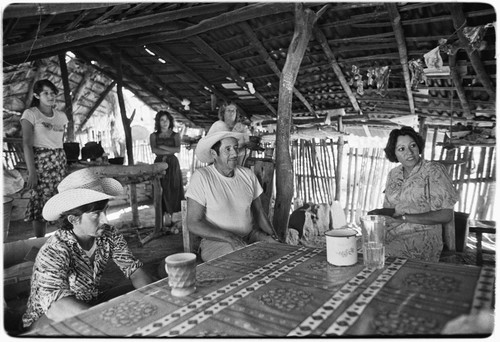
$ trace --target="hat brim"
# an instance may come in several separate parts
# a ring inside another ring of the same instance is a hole
[[[48,200],[44,206],[42,213],[43,218],[49,222],[58,220],[60,218],[61,214],[69,210],[91,203],[103,200],[115,198],[115,196],[111,194],[107,194],[102,192],[89,189],[71,189],[58,194],[57,194]]]
[[[195,154],[200,161],[205,163],[209,163],[213,162],[213,158],[210,152],[211,147],[217,142],[226,138],[234,138],[238,140],[238,143],[241,143],[243,139],[243,133],[227,131],[222,132],[216,132],[208,135],[200,139],[195,150]]]

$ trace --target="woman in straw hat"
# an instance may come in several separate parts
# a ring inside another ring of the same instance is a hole
[[[255,174],[249,169],[238,165],[238,143],[243,134],[227,130],[227,126],[224,122],[218,121],[212,125],[207,135],[198,142],[195,153],[200,161],[212,164],[204,168],[197,169],[191,177],[190,185],[186,193],[187,201],[187,225],[189,230],[196,235],[202,237],[200,246],[202,260],[208,261],[233,251],[255,241],[262,241],[275,242],[273,227],[263,209],[260,198],[263,190]]]
[[[35,262],[31,282],[31,290],[26,312],[23,316],[23,327],[33,329],[72,316],[96,304],[151,283],[153,279],[142,269],[143,263],[135,258],[129,249],[123,236],[113,227],[107,224],[105,213],[109,199],[122,193],[124,187],[113,178],[100,178],[88,169],[82,169],[71,174],[62,180],[58,187],[59,193],[51,198],[43,207],[43,217],[48,221],[58,221],[59,228],[40,249]],[[102,292],[99,289],[99,283],[107,264],[112,259],[132,284]]]

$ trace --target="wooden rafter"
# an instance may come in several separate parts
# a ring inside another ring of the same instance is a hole
[[[468,40],[463,33],[462,30],[467,24],[467,22],[460,3],[453,3],[451,4],[447,4],[448,9],[452,16],[454,27],[457,33],[457,35],[462,45],[465,49],[468,55],[472,65],[477,75],[477,77],[480,82],[486,89],[491,99],[496,99],[496,91],[486,70],[477,50],[473,50],[470,45]]]
[[[163,33],[144,38],[138,41],[138,44],[149,44],[159,42],[164,42],[172,40],[178,40],[188,38],[202,33],[208,31],[256,18],[262,16],[262,13],[269,15],[280,13],[293,11],[294,3],[255,3],[233,11],[229,11],[217,16],[204,20],[197,24],[181,30]]]
[[[457,70],[456,63],[456,54],[451,54],[448,58],[449,62],[450,72],[459,100],[463,111],[463,116],[469,119],[473,118],[468,101],[466,97],[465,91],[462,82],[461,78]],[[453,116],[453,113],[450,113],[450,117]]]
[[[183,121],[187,122],[196,127],[196,124],[184,115],[180,113],[172,107],[170,103],[165,99],[167,97],[163,94],[159,94],[156,89],[151,89],[151,87],[145,84],[140,80],[134,77],[133,75],[127,74],[124,80],[124,85],[127,85],[127,80],[132,83],[136,84],[138,87],[147,92],[157,99],[162,103],[165,104],[165,109],[175,115],[175,116],[183,118]],[[96,60],[97,56],[92,52],[86,51],[82,56],[92,67],[113,79],[116,79],[117,75],[107,69],[101,68],[97,66],[90,63],[91,60]],[[112,67],[112,62],[100,55],[99,57],[101,61],[108,66]],[[129,89],[133,90],[135,88],[128,86]],[[141,98],[141,96],[135,92],[138,97]],[[86,54],[89,57],[85,57]]]
[[[247,86],[244,80],[240,75],[238,71],[202,39],[198,36],[190,37],[190,39],[199,49],[213,60],[222,67],[222,70],[227,70],[227,71],[231,77],[241,88],[246,89]],[[256,90],[253,95],[261,101],[271,112],[274,116],[278,115],[275,109],[267,100],[267,99]]]
[[[252,46],[259,54],[264,61],[279,78],[281,77],[281,72],[276,64],[269,55],[265,48],[259,40],[254,32],[248,23],[243,22],[238,25],[244,32],[250,41]],[[316,117],[318,117],[314,109],[304,96],[300,92],[299,90],[294,87],[293,90],[294,94],[305,106],[309,111],[312,114]]]
[[[213,85],[202,77],[197,74],[196,72],[186,65],[176,57],[166,50],[155,44],[147,46],[148,48],[157,55],[164,59],[169,61],[174,64],[181,69],[192,78],[209,89],[218,97],[222,99],[227,102],[230,102],[228,98],[223,94],[216,89]]]
[[[85,90],[86,86],[92,75],[92,74],[88,68],[86,68],[80,82],[77,86],[73,93],[72,100],[73,106],[76,106],[80,97],[82,97]]]
[[[408,55],[406,45],[405,37],[403,29],[401,22],[401,17],[398,11],[396,3],[385,3],[391,22],[397,43],[399,52],[400,60],[402,67],[408,101],[409,106],[411,114],[415,114],[415,105],[412,92],[411,85],[411,80],[409,68],[408,63]]]
[[[58,56],[61,73],[61,77],[63,85],[63,89],[65,102],[65,113],[68,120],[68,125],[66,133],[66,137],[67,141],[71,142],[75,141],[74,127],[74,123],[73,110],[71,98],[71,90],[69,82],[69,78],[68,71],[65,58],[65,54],[59,54]]]
[[[39,25],[31,32],[27,35],[27,39],[31,39],[31,38],[35,39],[39,36],[43,35],[43,32],[48,25],[54,20],[55,16],[56,15],[52,14],[47,16],[42,20],[40,19]]]
[[[147,27],[154,29],[163,24],[168,25],[169,21],[181,19],[203,14],[207,14],[219,11],[228,6],[228,4],[222,3],[216,3],[214,4],[202,5],[186,9],[164,13],[160,13],[122,21],[106,24],[96,25],[92,27],[83,27],[69,32],[65,32],[23,42],[8,46],[4,46],[3,53],[4,58],[24,53],[31,50],[35,54],[37,50],[44,49],[48,49],[54,51],[63,42],[66,44],[70,43],[74,46],[79,46],[79,41],[84,40],[86,45],[94,41],[101,41],[108,36],[114,35],[115,40],[119,36],[125,36],[133,34],[137,34],[137,29],[143,29]]]
[[[91,10],[111,6],[110,3],[83,3],[22,3],[12,4],[6,8],[3,14],[4,19],[11,18],[18,18],[43,15],[58,14],[88,10]]]
[[[114,87],[116,84],[115,80],[108,85],[108,86],[101,94],[100,96],[93,106],[89,111],[85,117],[81,122],[76,133],[78,133],[82,131],[87,121],[88,121],[95,111],[101,104],[109,93]]]
[[[88,11],[83,11],[79,14],[80,15],[62,30],[65,31],[70,31],[77,27],[83,19],[84,19],[92,12]]]
[[[119,4],[112,7],[100,16],[92,21],[92,25],[98,25],[102,23],[110,17],[116,14],[124,9],[128,9],[131,5],[129,4],[123,5],[119,5]]]
[[[335,73],[341,85],[348,97],[353,107],[358,113],[362,114],[362,111],[355,96],[352,91],[338,63],[333,52],[329,46],[328,42],[325,36],[321,30],[317,27],[315,27],[314,32],[316,40],[320,43],[323,50],[329,61],[330,65]]]

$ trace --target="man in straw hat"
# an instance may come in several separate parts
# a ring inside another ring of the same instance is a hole
[[[202,260],[207,261],[231,252],[255,241],[265,241],[276,242],[273,228],[261,204],[260,196],[263,191],[255,174],[249,169],[238,165],[238,150],[239,140],[243,138],[241,133],[230,131],[227,125],[221,121],[217,121],[212,126],[206,136],[198,142],[195,153],[199,160],[210,165],[195,171],[190,180],[190,185],[186,193],[187,201],[187,224],[189,231],[202,238],[200,246]]]
[[[88,169],[81,169],[65,177],[58,186],[58,194],[49,199],[42,211],[43,217],[48,221],[58,221],[59,229],[44,244],[37,255],[31,280],[31,290],[23,320],[23,326],[31,330],[52,322],[72,316],[94,305],[148,284],[154,280],[142,269],[143,263],[132,255],[123,236],[113,227],[107,224],[105,213],[109,199],[122,193],[124,187],[114,178],[100,178]],[[107,264],[111,258],[132,283],[101,293],[98,286]]]

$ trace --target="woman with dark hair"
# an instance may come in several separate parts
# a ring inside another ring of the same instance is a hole
[[[224,122],[227,126],[227,130],[235,132],[242,133],[242,140],[240,141],[238,157],[238,164],[243,166],[247,156],[247,148],[249,144],[250,140],[250,131],[247,125],[242,122],[242,118],[235,103],[231,102],[229,103],[225,103],[221,105],[218,111],[219,122]]]
[[[152,151],[156,156],[154,162],[165,162],[169,165],[165,175],[162,179],[163,214],[166,215],[165,220],[167,225],[171,223],[171,215],[175,212],[181,211],[181,201],[184,200],[184,192],[182,175],[179,162],[175,154],[180,152],[180,135],[173,130],[174,126],[174,119],[172,115],[166,111],[160,111],[156,114],[155,121],[155,131],[150,136],[150,144]]]
[[[74,172],[62,180],[58,187],[59,193],[48,200],[43,209],[43,217],[48,221],[57,221],[60,227],[43,245],[36,257],[31,280],[31,290],[26,312],[23,316],[23,326],[32,330],[74,315],[92,306],[151,283],[153,279],[142,268],[143,264],[132,255],[123,236],[113,227],[107,224],[105,212],[109,200],[123,192],[123,186],[114,178],[99,178],[89,169],[83,169]],[[110,260],[114,262],[131,282],[103,292],[99,287],[101,278]]]
[[[52,82],[47,79],[36,81],[33,88],[33,96],[31,107],[24,111],[20,119],[22,130],[24,155],[28,173],[27,187],[33,191],[28,204],[25,216],[25,221],[32,221],[35,237],[43,237],[46,232],[46,222],[42,216],[42,209],[47,200],[57,193],[56,187],[66,174],[66,157],[63,147],[64,136],[68,120],[65,114],[55,108],[58,89]]]
[[[423,139],[413,128],[405,126],[391,131],[385,150],[386,156],[389,161],[401,164],[389,172],[387,179],[383,206],[387,210],[374,210],[369,214],[393,215],[386,218],[387,229],[386,236],[386,255],[437,262],[443,249],[442,230],[442,224],[449,222],[453,219],[454,212],[453,208],[458,199],[457,195],[447,171],[444,165],[435,161],[426,161],[421,156],[425,143]]]

